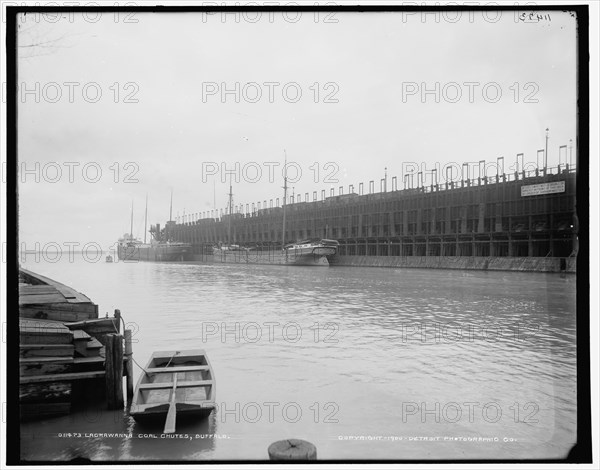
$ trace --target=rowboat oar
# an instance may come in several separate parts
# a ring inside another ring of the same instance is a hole
[[[177,381],[177,373],[173,373],[173,385],[169,407],[165,424],[163,432],[165,434],[171,433],[175,433],[176,421],[176,402],[175,404]]]

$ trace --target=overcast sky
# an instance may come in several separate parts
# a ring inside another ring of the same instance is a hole
[[[419,163],[425,171],[452,162],[494,161],[504,155],[506,171],[513,171],[516,153],[525,153],[525,161],[535,162],[537,150],[545,147],[545,128],[550,127],[549,166],[558,165],[558,147],[576,139],[576,18],[557,11],[536,13],[547,15],[535,22],[521,22],[513,12],[445,12],[445,16],[393,13],[337,13],[332,17],[305,12],[298,16],[279,13],[243,16],[193,13],[138,13],[131,17],[106,13],[99,18],[75,13],[61,18],[28,16],[20,21],[18,76],[21,93],[18,109],[18,157],[33,172],[22,174],[19,189],[20,238],[30,249],[34,243],[95,242],[107,249],[129,228],[130,208],[134,200],[134,234],[143,238],[144,198],[149,195],[149,223],[163,223],[168,219],[170,190],[174,191],[173,216],[201,212],[226,206],[229,182],[223,182],[222,165],[238,171],[233,180],[234,204],[249,204],[282,197],[284,148],[290,167],[290,194],[318,191],[353,186],[375,180],[377,189],[387,167],[389,189],[392,175],[402,179],[403,170]],[[41,179],[36,182],[36,163]],[[421,95],[424,87],[433,92]]]

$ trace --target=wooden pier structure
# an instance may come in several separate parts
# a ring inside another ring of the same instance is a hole
[[[381,191],[376,193],[374,181],[369,182],[369,194],[364,194],[362,182],[357,193],[351,184],[346,191],[340,186],[337,196],[332,188],[329,197],[322,190],[320,201],[314,191],[312,200],[307,192],[302,201],[301,194],[286,204],[286,242],[315,237],[336,239],[340,242],[339,253],[342,260],[354,257],[490,257],[537,258],[574,259],[577,252],[576,168],[567,164],[552,168],[535,168],[507,174],[499,171],[493,176],[482,176],[437,184],[437,175],[433,174],[431,184],[423,184],[424,177],[419,173],[415,185],[413,175],[404,175],[404,189],[399,189],[395,176],[388,190],[387,178],[381,181]],[[215,211],[195,213],[167,224],[172,239],[192,244],[196,260],[208,259],[212,253],[210,247],[219,242],[227,242],[260,249],[281,249],[283,209],[274,205],[272,200],[267,208],[267,202],[235,206],[232,215]],[[229,230],[232,240],[227,240]]]
[[[107,401],[108,408],[115,409],[124,406],[122,378],[126,375],[128,398],[132,396],[131,331],[125,330],[126,345],[124,351],[120,311],[116,309],[114,317],[99,318],[97,305],[84,295],[56,281],[24,269],[19,269],[20,392],[20,408],[22,420],[41,418],[69,413],[73,404],[94,399]]]

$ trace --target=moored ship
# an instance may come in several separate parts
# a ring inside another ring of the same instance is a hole
[[[165,228],[161,230],[159,223],[155,226],[151,226],[150,232],[152,236],[150,243],[143,242],[133,236],[133,205],[132,203],[131,220],[131,232],[118,239],[117,249],[118,259],[124,261],[161,261],[165,262],[184,261],[192,260],[192,248],[191,244],[172,240],[170,235],[172,231],[171,227],[175,225],[175,222],[171,220],[168,221]],[[146,208],[144,226],[144,233],[146,233],[147,219],[147,197],[146,200]],[[171,197],[170,220],[172,217],[172,193]]]
[[[258,264],[279,264],[305,266],[329,266],[331,260],[338,255],[339,244],[337,240],[318,238],[307,239],[288,244],[280,243],[281,249],[275,249],[269,244],[268,250],[244,247],[231,243],[231,223],[233,211],[233,198],[232,187],[230,183],[228,213],[227,217],[228,223],[228,230],[227,237],[230,243],[226,245],[221,243],[213,248],[213,261],[223,263]],[[284,177],[283,214],[283,225],[282,234],[285,234],[287,190],[287,172]],[[287,158],[285,167],[287,166]]]
[[[286,245],[284,249],[287,264],[310,265],[329,266],[329,260],[333,258],[337,253],[339,244],[338,240],[324,239],[309,239]]]
[[[128,261],[185,261],[191,259],[191,245],[187,243],[151,240],[151,243],[145,243],[131,236],[131,234],[126,234],[118,240],[117,251],[119,260]]]
[[[326,267],[330,265],[330,261],[337,255],[339,243],[335,240],[327,239],[308,239],[289,244],[284,246],[283,250],[270,248],[264,249],[240,247],[239,245],[222,245],[213,247],[213,259],[215,262],[240,264],[279,264],[303,266],[321,266]]]

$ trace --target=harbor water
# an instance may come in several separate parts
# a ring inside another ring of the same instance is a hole
[[[21,266],[77,289],[98,304],[101,317],[120,308],[126,327],[133,330],[134,360],[143,367],[154,350],[206,349],[215,373],[217,410],[206,421],[178,426],[175,435],[162,435],[162,428],[142,427],[125,412],[82,407],[68,416],[21,424],[21,457],[25,460],[69,460],[77,458],[115,461],[266,460],[269,444],[288,437],[308,440],[316,446],[319,459],[516,459],[565,457],[576,441],[576,275],[531,273],[349,267],[312,268],[308,267],[184,263],[94,262],[77,254],[72,261],[65,255],[55,262],[28,256]],[[136,381],[142,371],[134,366]]]

